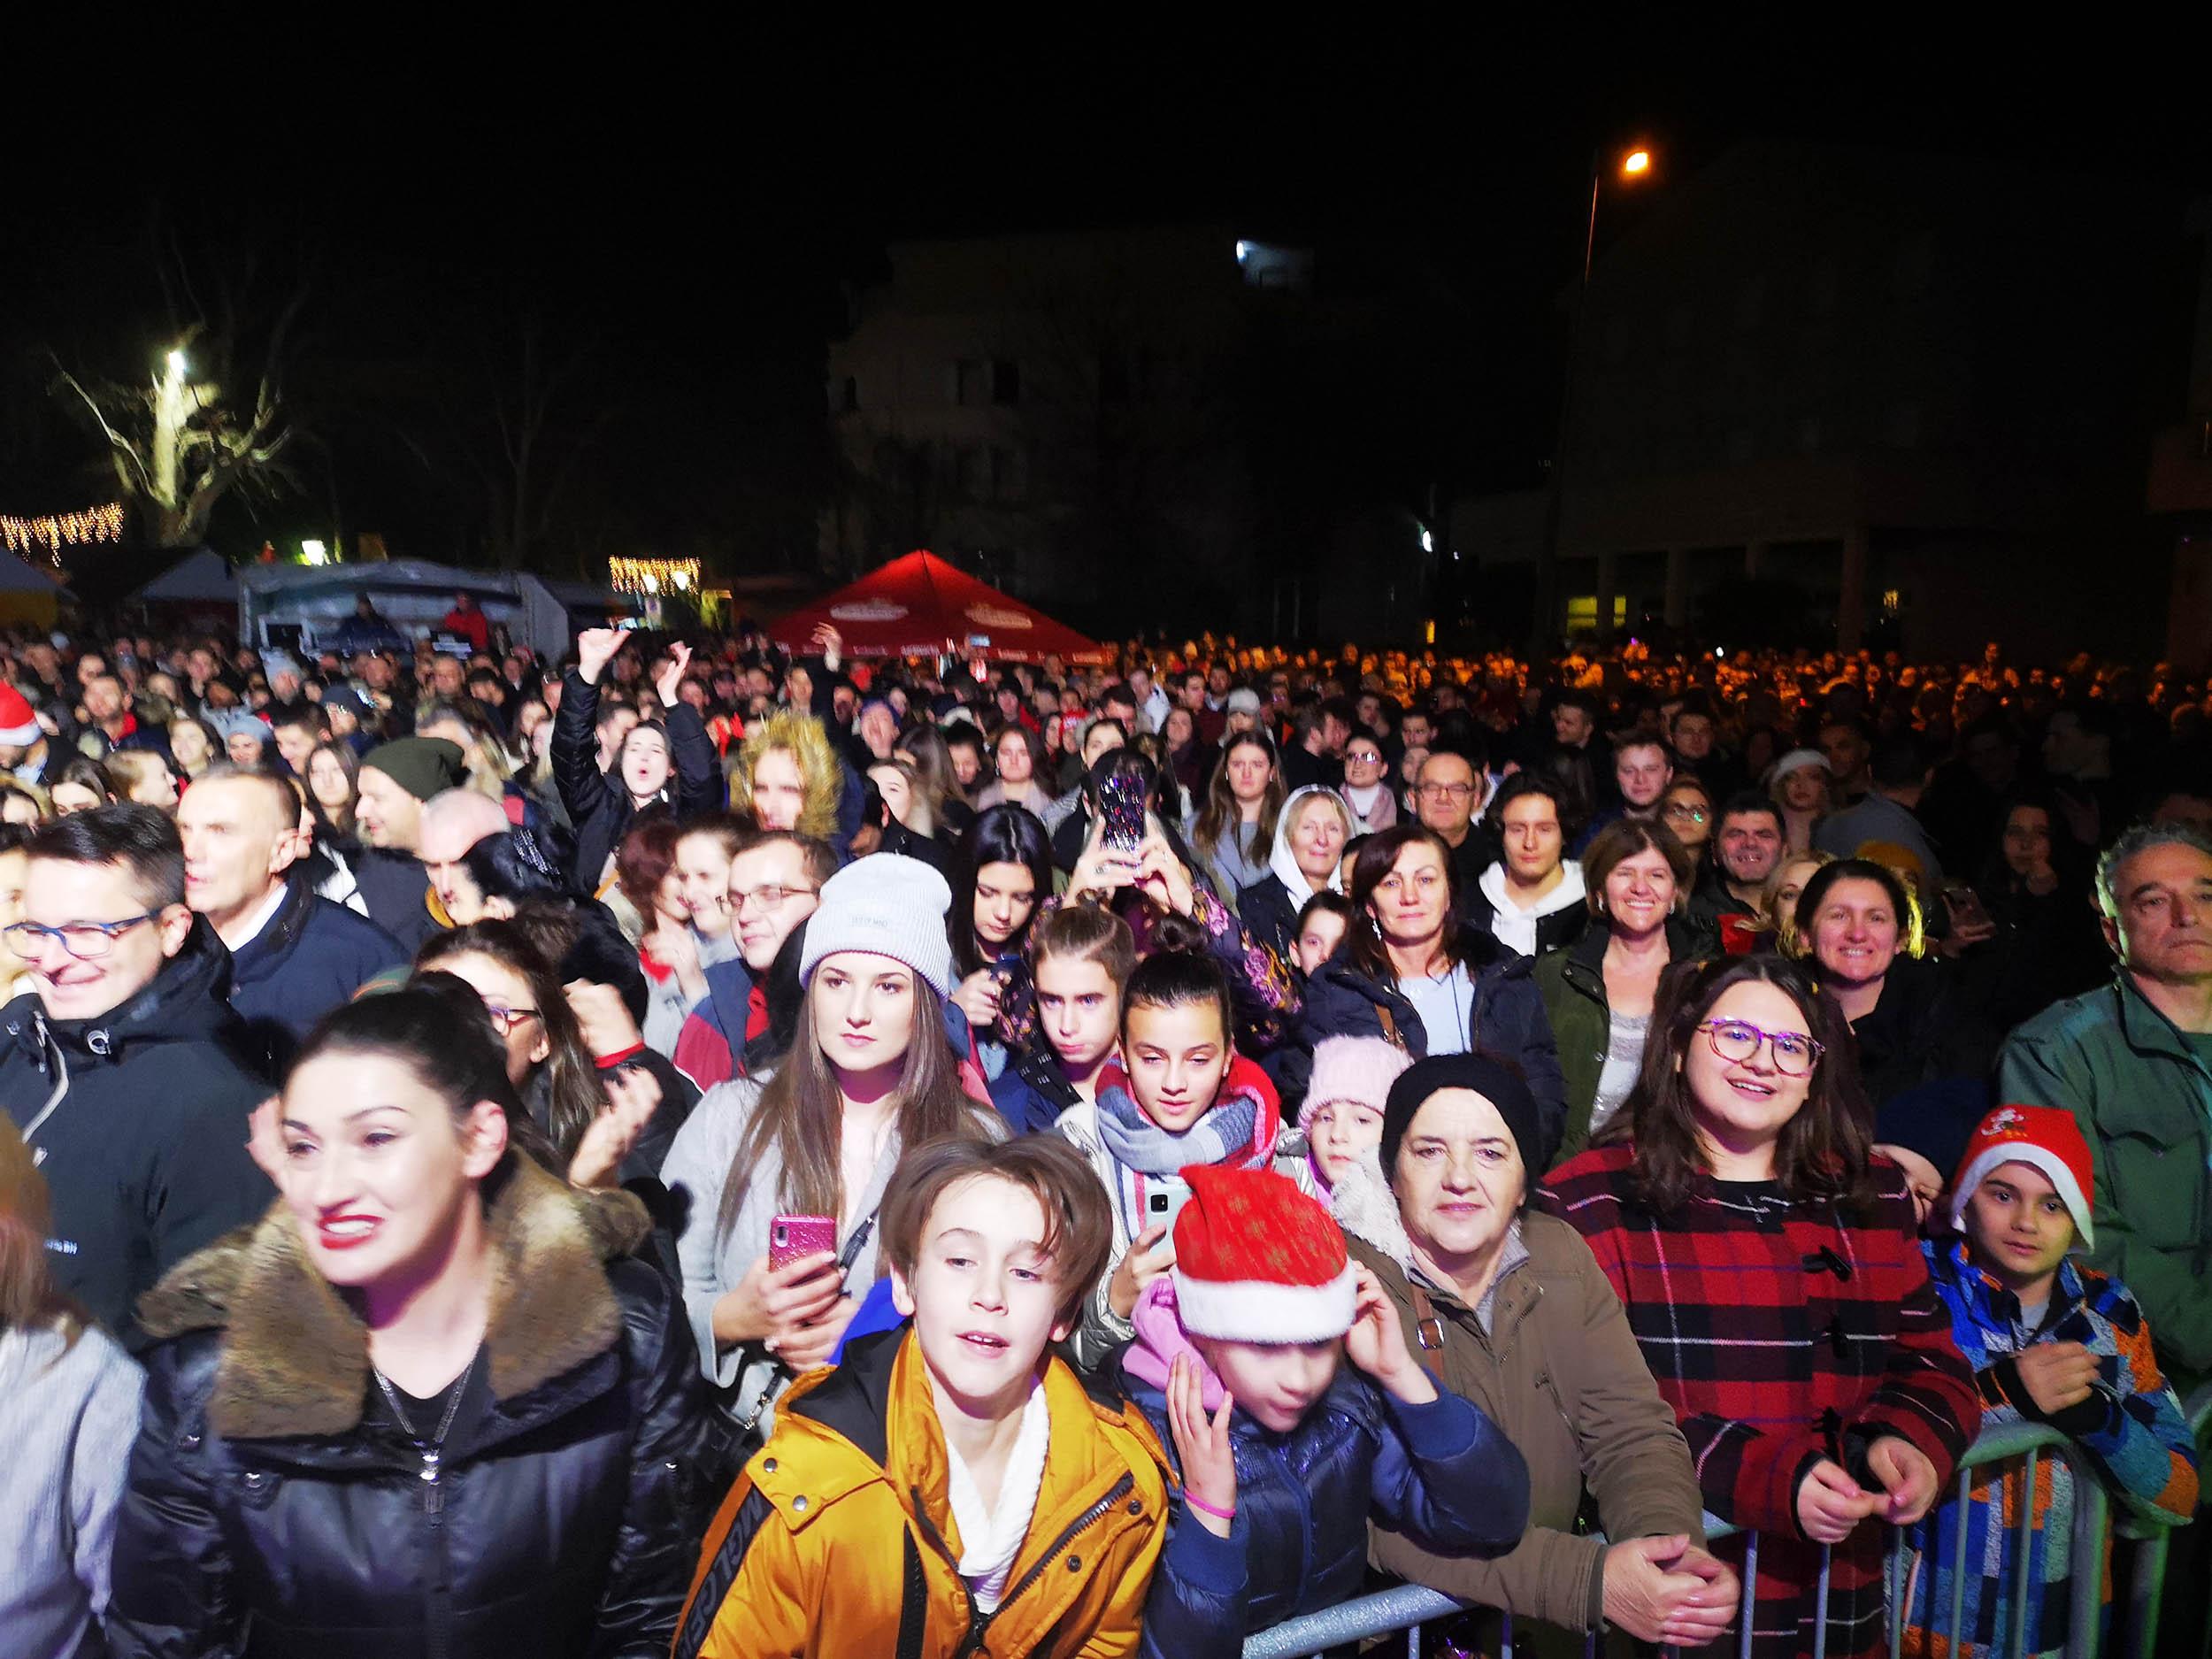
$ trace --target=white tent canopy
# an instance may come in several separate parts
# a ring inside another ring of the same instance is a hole
[[[238,580],[222,557],[211,549],[203,549],[182,559],[135,591],[132,597],[140,602],[219,602],[234,600],[240,592]]]
[[[607,607],[629,608],[612,590],[562,582],[557,596],[546,580],[531,573],[472,570],[416,560],[394,560],[321,566],[276,565],[248,566],[238,574],[241,641],[258,648],[279,642],[297,628],[299,647],[319,651],[355,613],[358,597],[367,594],[380,616],[408,638],[433,636],[457,593],[468,592],[495,626],[503,625],[514,642],[555,657],[567,649],[576,631],[567,607],[588,600],[595,614]]]

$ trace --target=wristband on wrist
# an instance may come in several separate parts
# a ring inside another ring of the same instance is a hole
[[[1225,1509],[1213,1505],[1199,1498],[1186,1488],[1182,1495],[1187,1505],[1206,1514],[1225,1521],[1233,1521],[1235,1512],[1233,1506]]]

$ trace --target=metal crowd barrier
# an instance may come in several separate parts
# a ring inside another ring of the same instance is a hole
[[[2070,1604],[2066,1659],[2098,1659],[2103,1633],[2102,1565],[2108,1538],[2112,1533],[2110,1501],[2088,1457],[2065,1435],[2047,1426],[2024,1423],[1992,1428],[1973,1442],[1959,1466],[1954,1499],[1962,1509],[1970,1493],[1972,1470],[2016,1458],[2024,1459],[2024,1500],[2016,1525],[2011,1617],[2004,1650],[2008,1659],[2023,1659],[2034,1485],[2040,1460],[2047,1453],[2061,1459],[2074,1476],[2075,1499],[2070,1542],[2077,1588]],[[1243,1659],[1309,1659],[1335,1646],[1403,1632],[1408,1659],[1420,1659],[1422,1626],[1479,1606],[1421,1586],[1404,1584],[1268,1628],[1246,1640]],[[2128,1626],[2131,1659],[2149,1659],[2155,1636],[2169,1534],[2180,1522],[2131,1513],[2117,1533],[2138,1547]],[[1898,1529],[1889,1527],[1885,1567],[1891,1659],[1899,1659],[1904,1636],[1906,1555]],[[1947,1624],[1933,1603],[1935,1576],[1932,1562],[1924,1565],[1930,1585],[1928,1647],[1943,1641],[1955,1653],[1964,1618],[1965,1572],[1954,1570]],[[1739,1659],[1749,1659],[1753,1644],[1752,1623],[1740,1609],[1756,1607],[1758,1533],[1747,1538],[1736,1645]],[[1820,1551],[1813,1659],[1826,1659],[1829,1550]],[[2188,1402],[2189,1420],[2200,1432],[2212,1414],[2212,1384]],[[1512,1659],[1514,1616],[1503,1612],[1499,1659]],[[1707,1517],[1709,1542],[1732,1535],[1736,1530]],[[1586,1637],[1586,1659],[1596,1659],[1600,1640],[1594,1631]],[[2212,1631],[2208,1631],[2206,1654],[2212,1659]],[[1964,1525],[1955,1531],[1963,1550]]]

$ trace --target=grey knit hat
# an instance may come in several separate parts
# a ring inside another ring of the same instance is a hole
[[[952,897],[945,879],[931,865],[915,857],[877,852],[849,864],[821,887],[818,909],[807,923],[800,970],[802,983],[809,982],[817,965],[827,956],[842,952],[859,952],[886,956],[908,966],[943,997],[950,995],[953,964],[946,926]]]

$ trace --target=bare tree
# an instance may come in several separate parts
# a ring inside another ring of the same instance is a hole
[[[304,287],[294,290],[263,329],[250,310],[253,271],[250,259],[238,278],[218,277],[211,303],[203,303],[181,251],[173,244],[157,258],[170,324],[157,373],[143,385],[96,378],[56,361],[57,389],[71,393],[100,430],[121,493],[136,513],[147,544],[166,549],[202,545],[215,506],[234,490],[248,497],[278,495],[296,483],[282,458],[299,434],[282,388],[292,335],[308,296]]]
[[[510,353],[496,361],[487,351],[480,381],[457,387],[449,411],[459,443],[483,490],[489,554],[502,569],[541,564],[548,542],[560,526],[559,508],[584,457],[612,409],[603,397],[581,420],[569,418],[585,401],[579,384],[595,355],[596,340],[580,332],[568,335],[533,309],[517,321]]]

